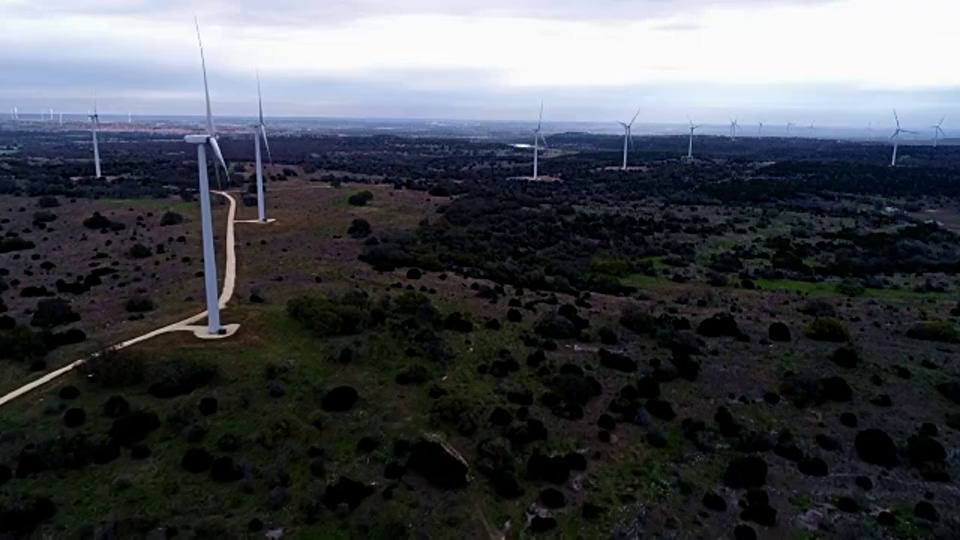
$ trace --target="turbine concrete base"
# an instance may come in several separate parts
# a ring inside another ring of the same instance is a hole
[[[222,333],[218,334],[210,334],[207,326],[184,326],[183,330],[192,332],[196,338],[203,340],[218,340],[228,338],[236,334],[240,327],[240,324],[230,324],[222,326]]]

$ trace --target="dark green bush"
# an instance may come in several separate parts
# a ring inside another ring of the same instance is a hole
[[[152,383],[149,389],[150,394],[156,397],[165,398],[188,394],[196,389],[213,383],[219,376],[220,372],[218,366],[206,360],[191,358],[176,357],[162,362],[150,367],[148,380]]]
[[[84,371],[90,380],[95,380],[105,388],[119,388],[139,384],[145,381],[146,365],[144,357],[125,349],[109,349],[88,359],[84,366]]]
[[[862,282],[856,279],[846,278],[838,284],[836,289],[838,293],[842,294],[849,297],[854,297],[859,296],[865,292],[865,288]]]
[[[128,299],[125,305],[126,311],[132,313],[144,313],[156,309],[156,305],[149,297],[143,296],[135,296]]]
[[[11,329],[0,332],[0,358],[21,362],[28,362],[42,358],[47,355],[48,349],[41,335],[25,325],[17,325]]]
[[[59,201],[56,197],[50,196],[43,196],[38,198],[37,206],[40,208],[46,208],[44,209],[59,207],[60,205]]]
[[[958,335],[956,329],[953,324],[948,321],[942,320],[932,320],[930,321],[920,322],[912,326],[907,332],[907,337],[920,340],[939,342],[954,343],[958,341]]]
[[[348,199],[348,204],[355,206],[364,206],[368,203],[373,200],[374,196],[370,191],[364,191],[351,195]]]
[[[372,231],[371,227],[368,221],[362,218],[358,218],[353,220],[347,232],[351,237],[359,239],[364,238],[370,235]]]
[[[370,319],[369,305],[364,298],[357,299],[347,295],[338,300],[326,299],[306,296],[291,300],[287,304],[288,315],[319,337],[358,334],[365,329]]]
[[[647,309],[637,304],[630,304],[623,309],[621,313],[620,321],[621,326],[638,334],[652,334],[656,331],[657,319]]]
[[[170,226],[179,224],[183,223],[184,219],[182,215],[176,212],[170,211],[166,211],[162,216],[160,222],[160,226]]]
[[[48,329],[67,324],[71,324],[80,320],[80,315],[73,311],[70,302],[57,298],[49,299],[40,300],[31,320],[31,326]]]
[[[805,335],[809,338],[817,341],[838,342],[844,342],[849,341],[850,337],[849,331],[845,323],[837,319],[829,317],[822,317],[816,319],[805,327]]]

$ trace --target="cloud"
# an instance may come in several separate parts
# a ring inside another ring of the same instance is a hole
[[[0,0],[5,24],[0,36],[0,105],[33,103],[85,108],[91,94],[112,98],[117,105],[164,112],[199,112],[200,72],[192,19],[195,8],[200,18],[216,109],[229,114],[243,114],[255,93],[254,69],[262,71],[266,102],[276,114],[358,115],[469,118],[525,117],[531,104],[547,99],[553,115],[567,119],[618,118],[642,103],[647,118],[683,117],[687,111],[725,118],[729,109],[758,113],[820,109],[842,118],[844,108],[943,108],[955,106],[949,91],[960,86],[960,73],[943,69],[943,54],[960,44],[952,27],[960,9],[954,0],[912,0],[912,9],[874,0],[468,0],[455,2],[438,0],[318,2],[303,0],[208,0],[201,3],[185,0]],[[938,36],[938,49],[929,47],[929,36]]]
[[[258,0],[206,0],[201,3],[194,0],[167,0],[163,2],[152,0],[45,0],[41,3],[31,0],[7,0],[9,13],[43,19],[52,15],[101,16],[178,20],[197,14],[223,25],[250,24],[291,27],[325,25],[366,18],[426,14],[471,17],[488,17],[589,20],[640,20],[690,15],[707,8],[743,7],[750,8],[790,5],[804,6],[834,2],[839,0],[454,0],[343,0],[336,2],[317,2],[313,0],[273,0],[268,3]]]

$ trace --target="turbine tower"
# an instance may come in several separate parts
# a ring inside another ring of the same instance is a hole
[[[622,170],[626,171],[628,160],[628,143],[632,144],[631,134],[632,126],[639,114],[640,110],[639,108],[630,123],[618,122],[624,129],[623,163]]]
[[[95,178],[101,178],[101,167],[98,143],[98,132],[100,125],[99,117],[97,111],[97,106],[95,100],[94,105],[93,113],[88,116],[91,122],[91,126],[93,146],[95,171]]]
[[[534,139],[535,137],[534,151],[533,179],[538,180],[538,163],[539,145],[542,140],[545,149],[547,145],[542,133],[542,128],[543,102],[541,102],[540,114],[537,127],[534,131]]]
[[[258,213],[258,219],[260,223],[267,223],[265,212],[264,185],[260,138],[262,137],[272,166],[272,156],[269,145],[266,132],[263,114],[262,97],[259,73],[257,73],[258,97],[259,121],[254,134],[255,142],[256,174],[257,181]]]
[[[812,137],[813,137],[815,126],[815,121],[811,121],[811,122],[808,127],[809,131],[809,136]]]
[[[737,131],[739,129],[738,118],[734,117],[730,117],[730,138],[736,141]]]
[[[763,129],[764,123],[761,119],[761,121],[759,121],[758,134],[758,138],[762,140],[763,134]]]
[[[221,326],[218,299],[216,261],[215,257],[209,182],[207,167],[207,147],[211,150],[215,159],[214,167],[220,166],[226,171],[226,165],[218,143],[213,121],[204,56],[198,21],[195,20],[203,73],[206,105],[206,135],[186,135],[185,142],[197,145],[197,153],[200,199],[205,287],[207,310],[207,328],[210,335],[225,335],[225,329]]]
[[[794,124],[790,121],[788,121],[786,125],[786,133],[789,138],[791,131],[791,129]]]
[[[691,119],[688,116],[689,126],[689,136],[688,153],[686,158],[688,162],[693,160],[692,147],[693,149],[693,141],[695,130],[703,126],[699,125],[694,125]]]
[[[944,115],[940,120],[937,125],[931,126],[931,128],[935,130],[934,144],[934,148],[938,148],[938,142],[941,135],[945,137],[945,134],[941,127],[945,119]]]
[[[894,133],[891,137],[891,139],[893,142],[893,150],[891,163],[891,167],[895,167],[896,163],[898,147],[899,138],[901,133],[908,133],[913,134],[917,132],[902,129],[901,127],[898,116],[894,109],[894,113],[896,124],[896,129]]]

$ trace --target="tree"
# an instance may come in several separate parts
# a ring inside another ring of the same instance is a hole
[[[352,221],[351,225],[348,229],[348,234],[354,238],[361,239],[359,238],[364,238],[370,235],[372,231],[371,227],[368,221],[362,218],[357,218]]]
[[[348,200],[348,203],[354,206],[365,206],[369,202],[373,200],[374,196],[370,191],[364,191],[351,195]]]

